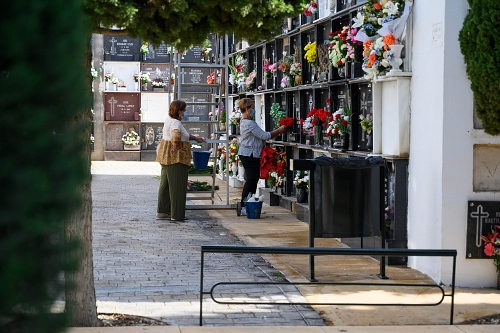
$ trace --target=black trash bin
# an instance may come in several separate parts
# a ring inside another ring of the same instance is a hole
[[[314,214],[312,229],[315,238],[343,238],[380,236],[382,219],[384,186],[384,174],[385,160],[380,157],[329,157],[322,155],[311,160],[314,165],[313,169],[314,195],[314,208],[310,214]]]

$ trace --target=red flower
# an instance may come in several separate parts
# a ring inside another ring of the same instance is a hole
[[[488,256],[492,256],[495,249],[494,245],[491,243],[487,243],[486,245],[485,243],[484,249],[484,253]]]
[[[336,114],[335,117],[335,119],[338,119],[342,116],[340,114]]]
[[[300,124],[302,125],[304,123],[304,119],[300,119]]]
[[[312,125],[316,125],[317,123],[317,122],[314,118],[311,122]]]
[[[342,120],[341,124],[342,122],[342,126],[344,126],[344,127],[348,125],[348,121],[346,120]]]
[[[316,8],[317,8],[317,3],[316,2],[312,2],[310,3],[311,7]]]
[[[284,125],[288,127],[294,126],[293,125],[294,121],[293,118],[287,117],[284,118],[280,120],[280,125]]]
[[[326,101],[327,104],[329,105],[331,101],[330,98],[327,98]]]
[[[334,129],[334,132],[332,133],[337,134],[339,133],[339,130],[338,129]]]

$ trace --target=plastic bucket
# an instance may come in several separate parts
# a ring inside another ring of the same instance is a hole
[[[262,207],[263,202],[259,201],[255,202],[256,201],[247,201],[245,203],[247,218],[250,219],[260,219],[260,218]]]
[[[203,170],[207,169],[208,162],[211,154],[209,151],[193,151],[193,158],[194,168],[196,169]]]

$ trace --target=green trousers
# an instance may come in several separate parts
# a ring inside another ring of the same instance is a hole
[[[185,164],[177,163],[178,164],[166,165],[162,165],[160,185],[158,195],[158,204],[157,213],[165,213],[170,214],[172,219],[181,220],[185,218],[185,213],[187,189],[188,171],[189,167]]]

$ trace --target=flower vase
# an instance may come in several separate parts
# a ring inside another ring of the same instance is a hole
[[[335,143],[334,136],[332,135],[330,135],[328,139],[329,139],[329,146],[330,148],[334,148],[334,141]]]
[[[236,126],[236,135],[240,135],[240,126],[238,123]]]
[[[148,84],[147,83],[143,83],[142,85],[142,89],[143,91],[147,91],[148,89]]]
[[[296,195],[297,203],[307,203],[308,201],[308,194],[306,190],[307,189],[301,188],[297,188],[296,191]]]
[[[297,75],[296,77],[295,75],[295,84],[297,85],[301,85],[302,83],[302,77],[301,75]]]
[[[368,151],[372,151],[373,149],[373,135],[372,133],[368,133],[366,136],[367,141],[366,144],[366,148]]]
[[[137,81],[135,81],[134,84],[135,91],[139,91],[139,82]]]
[[[238,167],[236,162],[232,162],[231,167],[232,172],[232,176],[230,177],[234,178],[237,178],[237,173]]]
[[[231,134],[233,135],[237,135],[236,124],[231,124]]]
[[[142,54],[142,61],[146,61],[147,57],[147,54]]]
[[[105,90],[108,91],[110,87],[108,86],[110,86],[109,81],[105,81]]]
[[[342,133],[341,136],[341,150],[343,151],[347,151],[349,147],[349,140],[350,136],[349,133]]]
[[[227,123],[223,122],[218,123],[220,124],[220,131],[221,131],[225,132],[226,130],[226,124]]]
[[[322,145],[323,139],[322,126],[320,125],[315,125],[314,130],[314,141],[316,146]]]
[[[390,49],[392,53],[392,55],[389,60],[389,62],[392,68],[389,72],[389,73],[402,72],[399,68],[403,62],[401,58],[401,53],[404,46],[405,45],[398,44],[394,44],[389,46]]]
[[[242,162],[240,161],[238,164],[238,171],[237,176],[238,174],[238,180],[243,181],[245,180],[245,170]]]

